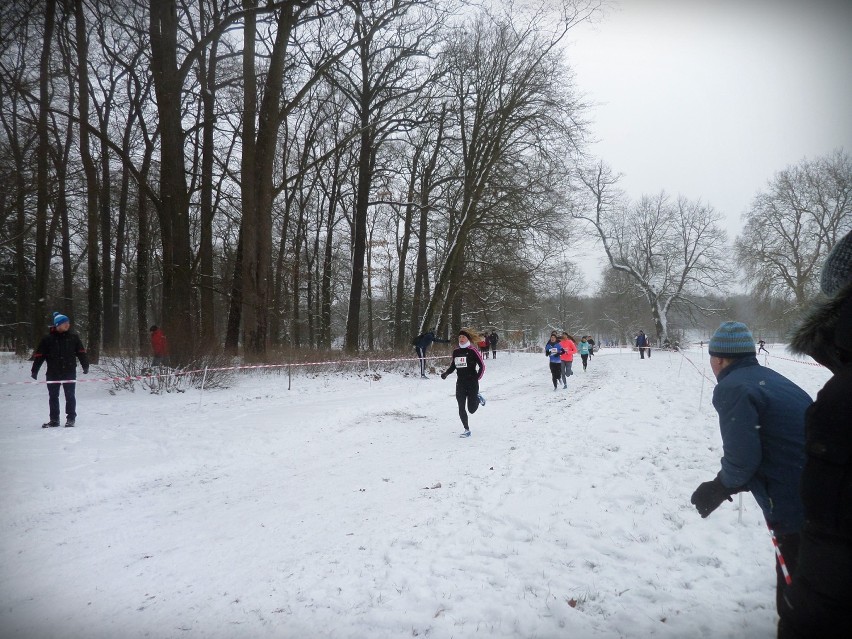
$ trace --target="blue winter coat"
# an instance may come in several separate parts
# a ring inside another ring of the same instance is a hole
[[[713,395],[713,404],[718,413],[724,453],[719,478],[723,485],[731,489],[738,488],[752,492],[767,521],[778,535],[800,531],[804,518],[803,508],[799,493],[800,479],[805,459],[804,421],[806,411],[813,401],[806,392],[779,373],[760,365],[753,355],[732,362],[720,374]]]
[[[590,351],[590,345],[589,343],[585,341],[581,341],[578,345],[580,355],[588,355]]]
[[[558,342],[552,343],[548,341],[545,345],[544,351],[547,356],[548,355],[550,363],[561,363],[560,355],[564,353],[565,351],[562,346]]]

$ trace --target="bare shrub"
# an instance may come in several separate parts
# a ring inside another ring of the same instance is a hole
[[[166,365],[153,367],[149,366],[148,359],[130,355],[119,355],[112,357],[102,357],[97,369],[109,378],[115,390],[128,390],[134,393],[137,386],[154,394],[177,392],[184,392],[188,388],[204,388],[208,389],[227,387],[232,380],[234,363],[230,358],[220,354],[203,354],[193,359],[188,365],[178,368],[173,368]]]

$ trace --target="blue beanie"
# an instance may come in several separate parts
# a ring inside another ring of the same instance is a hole
[[[710,356],[725,358],[737,358],[756,355],[755,343],[752,334],[746,325],[740,322],[723,322],[710,339],[708,350]]]
[[[53,318],[54,326],[57,327],[62,324],[70,321],[68,317],[64,315],[54,311]]]

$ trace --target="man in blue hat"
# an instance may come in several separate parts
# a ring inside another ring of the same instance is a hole
[[[70,330],[70,319],[65,315],[55,312],[50,333],[41,340],[32,357],[33,361],[31,376],[35,381],[42,363],[47,362],[46,379],[48,383],[50,417],[48,422],[41,426],[45,428],[58,426],[60,413],[59,400],[60,384],[64,391],[66,416],[65,427],[74,427],[76,418],[76,400],[75,396],[76,364],[78,359],[85,375],[89,372],[89,363],[86,351],[79,336]]]
[[[750,490],[761,509],[767,524],[774,534],[782,557],[776,567],[777,582],[776,607],[780,611],[784,591],[788,583],[781,562],[785,562],[787,571],[793,572],[797,560],[800,530],[805,519],[799,491],[800,480],[805,458],[804,416],[812,401],[809,395],[793,382],[771,369],[760,365],[757,359],[754,339],[746,325],[740,322],[724,322],[714,334],[708,345],[711,368],[717,379],[712,401],[718,414],[723,447],[721,469],[715,478],[698,486],[690,500],[704,519],[735,493]]]

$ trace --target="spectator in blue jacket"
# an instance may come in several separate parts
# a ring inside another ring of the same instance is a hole
[[[774,533],[788,570],[793,572],[797,561],[800,530],[805,516],[799,493],[800,479],[805,459],[804,432],[805,413],[812,402],[810,396],[794,383],[778,373],[758,364],[754,339],[746,325],[739,322],[724,322],[710,339],[708,349],[712,370],[718,381],[713,394],[713,404],[718,414],[723,446],[721,469],[715,478],[698,486],[690,499],[704,519],[734,493],[750,490],[760,507],[768,525]],[[777,582],[776,605],[780,612],[786,581],[780,565],[776,565]]]
[[[420,370],[422,379],[427,379],[426,370],[426,353],[429,347],[433,342],[449,344],[449,340],[440,339],[435,336],[435,327],[415,337],[412,343],[414,346],[418,357],[420,361]]]

